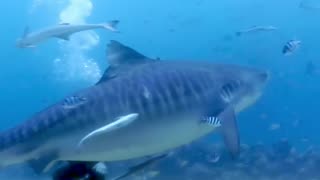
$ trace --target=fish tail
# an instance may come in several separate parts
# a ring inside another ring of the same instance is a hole
[[[118,32],[117,25],[119,24],[119,20],[114,20],[107,23],[101,25],[106,29],[114,32]]]

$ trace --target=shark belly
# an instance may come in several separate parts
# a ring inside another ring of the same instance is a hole
[[[192,141],[213,131],[215,127],[203,125],[199,123],[199,116],[187,114],[189,115],[179,115],[166,118],[139,121],[126,128],[120,129],[114,132],[101,136],[97,139],[86,146],[78,150],[78,153],[66,154],[59,159],[63,160],[90,161],[116,161],[142,157],[145,156],[163,152],[180,146],[192,142]]]

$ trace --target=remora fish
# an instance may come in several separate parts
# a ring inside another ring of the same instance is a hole
[[[228,150],[235,156],[239,153],[239,137],[235,115],[255,102],[261,95],[268,78],[266,71],[236,65],[194,61],[162,61],[150,59],[130,48],[123,45],[113,40],[108,46],[107,50],[108,60],[110,65],[99,82],[93,86],[78,92],[66,98],[85,99],[85,103],[74,102],[75,106],[67,105],[74,108],[65,108],[65,99],[41,111],[25,122],[0,134],[0,166],[4,167],[15,164],[26,162],[38,172],[45,172],[58,161],[111,161],[126,160],[160,153],[189,143],[220,128]],[[209,123],[203,123],[204,117],[219,119],[221,126],[213,126]]]
[[[101,28],[115,32],[116,31],[117,31],[116,27],[119,22],[120,21],[115,20],[104,24],[78,24],[62,23],[56,26],[44,29],[37,32],[31,33],[29,33],[29,29],[27,27],[24,32],[23,37],[17,40],[17,47],[22,48],[29,48],[34,47],[38,44],[50,38],[57,38],[62,39],[67,41],[69,40],[71,35],[78,32]]]
[[[249,33],[257,32],[270,31],[274,31],[278,29],[279,28],[277,28],[273,26],[253,26],[253,27],[243,30],[236,32],[237,37],[238,36],[241,36],[242,34]]]

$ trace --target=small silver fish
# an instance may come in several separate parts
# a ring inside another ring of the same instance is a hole
[[[249,28],[236,32],[237,37],[238,36],[241,36],[243,34],[257,32],[261,32],[274,31],[278,29],[277,27],[271,26],[254,26]]]
[[[297,40],[291,40],[287,42],[284,46],[282,50],[282,53],[286,56],[291,55],[300,47],[301,43],[301,41]]]

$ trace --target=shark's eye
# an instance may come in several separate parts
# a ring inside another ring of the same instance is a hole
[[[222,98],[225,102],[231,102],[234,97],[234,96],[238,91],[240,87],[241,83],[240,81],[232,81],[228,83],[227,83],[222,86],[220,94]]]

